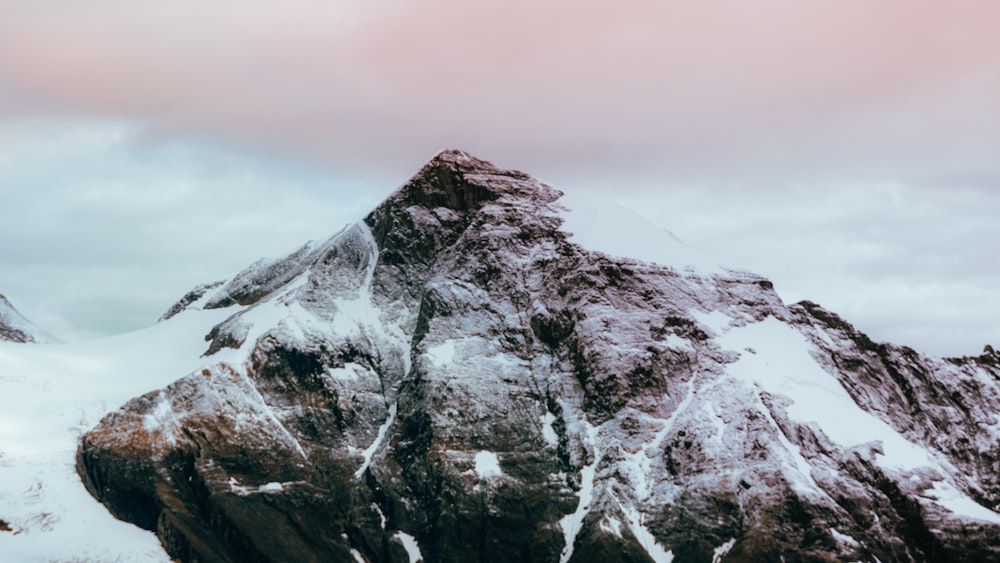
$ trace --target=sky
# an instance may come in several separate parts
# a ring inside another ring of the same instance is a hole
[[[1000,344],[1000,270],[994,248],[1000,237],[1000,56],[1000,4],[987,0],[865,0],[635,1],[286,0],[141,2],[118,0],[0,0],[0,290],[30,319],[66,339],[89,338],[147,326],[192,285],[226,277],[262,256],[276,256],[360,218],[441,148],[462,148],[505,167],[522,169],[564,190],[613,198],[719,260],[769,276],[787,302],[810,298],[839,313],[874,337],[941,355],[977,354],[986,343]]]

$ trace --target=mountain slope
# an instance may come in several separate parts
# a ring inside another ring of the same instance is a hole
[[[189,293],[167,316],[198,308],[232,312],[208,333],[206,368],[127,403],[82,437],[77,466],[86,486],[116,515],[157,533],[170,555],[183,560],[558,561],[997,560],[999,540],[1000,359],[990,349],[978,358],[940,360],[869,340],[841,319],[809,302],[786,307],[765,278],[718,268],[689,268],[691,252],[668,236],[636,243],[655,250],[659,264],[626,258],[621,239],[602,247],[600,228],[574,234],[566,230],[582,224],[579,205],[567,210],[558,191],[516,171],[502,170],[459,151],[444,151],[361,222],[322,243],[310,243],[282,260],[260,262],[230,280]]]
[[[4,295],[0,293],[0,341],[6,341],[22,343],[42,343],[55,341],[53,337],[33,324],[17,311]]]
[[[100,421],[102,417],[132,397],[169,384],[180,375],[191,371],[210,361],[199,357],[204,348],[203,334],[229,314],[225,311],[189,311],[167,322],[137,332],[93,340],[36,346],[0,341],[0,561],[137,561],[166,562],[169,558],[153,534],[116,519],[85,490],[75,469],[75,454],[82,434]]]

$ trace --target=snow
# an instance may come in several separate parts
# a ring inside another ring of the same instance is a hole
[[[388,432],[395,420],[397,411],[397,406],[394,402],[389,408],[388,416],[384,422],[380,427],[376,438],[371,445],[363,451],[363,461],[361,465],[354,475],[355,479],[360,479],[371,464],[372,458],[382,444],[385,440]]]
[[[713,431],[711,438],[720,447],[724,447],[724,439],[727,426],[725,421],[716,410],[717,405],[707,402],[702,405],[702,411],[711,421]]]
[[[374,508],[379,516],[380,520],[380,525],[381,529],[386,530],[387,519],[384,513],[378,505],[377,503],[372,503],[372,507]]]
[[[618,520],[605,515],[599,522],[598,526],[603,531],[614,535],[619,538],[622,538],[622,524]]]
[[[690,342],[680,337],[675,334],[671,333],[666,338],[665,343],[668,347],[676,349],[684,349],[691,350],[692,348]]]
[[[721,335],[727,332],[733,319],[724,313],[714,310],[707,312],[692,309],[689,313],[694,317],[697,322],[709,328],[711,332],[717,335]]]
[[[621,507],[626,518],[629,528],[639,543],[654,562],[655,563],[670,563],[674,560],[672,552],[663,548],[656,540],[650,531],[645,527],[644,522],[645,515],[634,508],[635,507]]]
[[[393,538],[400,542],[406,551],[409,559],[409,563],[416,563],[423,560],[423,557],[415,537],[402,531],[397,531],[393,536]]]
[[[359,364],[352,362],[346,362],[343,367],[327,368],[326,373],[333,379],[344,381],[355,381],[359,379],[363,373],[367,372],[367,368]]]
[[[637,499],[645,501],[650,497],[651,492],[647,476],[653,476],[652,462],[661,456],[663,442],[674,428],[677,418],[689,408],[695,396],[696,382],[693,380],[688,382],[687,389],[684,397],[667,419],[650,419],[662,425],[652,438],[634,453],[623,452],[624,459],[620,466],[630,478]]]
[[[474,458],[475,464],[475,471],[481,480],[494,476],[499,476],[503,474],[499,464],[499,459],[496,453],[488,451],[479,451]]]
[[[460,216],[457,212],[449,208],[445,207],[437,207],[432,210],[432,212],[435,216],[442,220],[449,221],[453,221],[457,220]]]
[[[584,422],[588,443],[595,447],[593,462],[581,468],[581,488],[578,493],[579,500],[577,509],[572,513],[561,518],[559,523],[564,533],[565,545],[561,554],[560,563],[567,563],[572,556],[575,540],[581,529],[583,521],[590,511],[593,497],[596,468],[602,458],[596,448],[598,429],[589,423]]]
[[[681,269],[692,267],[704,273],[723,272],[718,262],[704,251],[687,246],[667,231],[653,224],[639,215],[615,202],[566,192],[558,202],[566,208],[559,215],[564,221],[561,230],[571,235],[570,240],[588,249],[619,257],[631,258]]]
[[[541,418],[542,426],[542,436],[550,446],[557,447],[559,442],[557,433],[555,431],[553,425],[556,419],[555,415],[547,410]]]
[[[733,328],[716,340],[725,349],[742,351],[749,347],[755,350],[755,354],[742,352],[738,361],[726,367],[730,376],[755,385],[772,394],[788,397],[794,402],[787,408],[788,417],[800,423],[816,423],[829,438],[842,446],[849,448],[877,441],[881,442],[882,452],[878,454],[879,463],[885,468],[901,470],[936,466],[927,450],[910,442],[886,423],[859,407],[835,377],[823,370],[811,356],[809,343],[801,333],[774,318],[770,317],[761,322]]]
[[[34,340],[34,343],[45,344],[58,342],[59,339],[35,325],[16,310],[6,297],[0,294],[0,326],[5,326],[25,334],[28,337]]]
[[[238,377],[238,383],[241,397],[236,398],[231,396],[224,398],[217,398],[215,404],[231,404],[234,398],[241,403],[237,417],[246,417],[252,425],[258,428],[270,426],[280,431],[280,436],[272,436],[272,438],[282,440],[297,451],[296,452],[305,460],[309,458],[301,444],[282,422],[272,408],[268,406],[266,400],[244,371],[235,371]],[[193,409],[198,410],[197,402]],[[218,370],[215,366],[211,370]]]
[[[269,482],[269,483],[262,485],[258,487],[258,492],[263,493],[272,493],[283,492],[284,488],[283,484],[279,482]]]
[[[255,493],[260,492],[258,488],[247,486],[242,485],[236,478],[231,476],[228,481],[229,486],[231,491],[241,496],[246,496]]]
[[[427,348],[427,354],[434,359],[435,363],[442,365],[449,365],[455,363],[455,357],[458,340],[454,339],[449,339],[438,345]]]
[[[272,298],[258,303],[242,312],[239,317],[239,321],[249,326],[248,330],[242,344],[239,349],[224,348],[213,354],[212,359],[216,363],[227,363],[233,365],[242,365],[248,357],[257,341],[269,331],[283,323],[287,324],[286,320],[291,316],[292,312],[289,307],[278,298]],[[225,309],[231,315],[233,311]]]
[[[839,544],[854,548],[860,547],[861,544],[853,537],[842,533],[834,528],[830,528],[829,531],[831,535]]]
[[[791,442],[781,429],[770,410],[758,395],[756,399],[758,412],[762,413],[767,420],[770,427],[777,430],[776,437],[787,455],[786,465],[792,472],[784,474],[790,480],[791,484],[800,494],[807,495],[814,493],[821,495],[825,494],[812,477],[812,468],[802,454],[799,446]]]
[[[165,395],[161,395],[159,400],[153,409],[149,414],[143,416],[142,424],[144,429],[148,432],[159,430],[171,443],[175,443],[175,436],[177,429],[177,414],[173,412],[169,398]]]
[[[359,229],[365,242],[369,248],[369,257],[364,278],[359,289],[357,297],[353,299],[335,299],[334,304],[338,312],[334,319],[333,328],[335,332],[346,334],[358,331],[358,327],[369,325],[373,320],[378,319],[381,311],[373,305],[371,297],[371,286],[379,256],[379,249],[369,226],[362,221],[356,224],[353,228]]]
[[[0,518],[10,523],[13,532],[0,532],[0,561],[92,560],[97,561],[169,561],[155,535],[115,518],[85,490],[75,470],[75,454],[79,437],[109,412],[135,396],[160,388],[214,360],[199,357],[206,347],[203,337],[211,327],[232,314],[232,310],[189,311],[144,330],[102,339],[40,346],[0,342]],[[166,411],[158,408],[158,415],[167,416]]]
[[[923,496],[931,499],[937,504],[947,509],[958,516],[989,522],[993,524],[1000,524],[1000,514],[978,504],[951,484],[944,481],[936,481],[931,489],[924,491]]]
[[[721,563],[723,559],[731,550],[734,546],[736,542],[736,538],[732,538],[716,548],[713,553],[712,563]]]

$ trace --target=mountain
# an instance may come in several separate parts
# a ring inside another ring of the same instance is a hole
[[[0,341],[7,341],[21,343],[42,343],[55,341],[53,337],[32,323],[17,311],[4,295],[0,293]]]
[[[705,264],[666,232],[640,228],[633,220],[603,221],[613,211],[565,201],[560,192],[518,171],[503,170],[460,151],[444,151],[360,222],[326,241],[307,244],[283,259],[261,261],[226,281],[197,287],[164,315],[167,327],[211,314],[221,318],[206,334],[202,366],[172,383],[128,401],[81,437],[76,466],[87,489],[117,517],[155,532],[171,557],[184,561],[847,561],[998,561],[1000,549],[1000,356],[989,347],[978,357],[942,359],[872,340],[815,303],[784,304],[767,278]],[[139,378],[155,355],[133,366]]]

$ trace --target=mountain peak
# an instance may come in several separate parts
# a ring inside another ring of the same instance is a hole
[[[461,212],[479,209],[484,203],[497,200],[502,196],[524,199],[554,201],[561,194],[521,171],[500,168],[491,162],[474,156],[464,150],[446,149],[436,154],[427,164],[402,187],[382,204],[407,206],[416,205],[430,209],[445,208]]]
[[[441,150],[430,159],[429,164],[437,162],[445,163],[470,164],[491,169],[498,169],[495,165],[488,161],[479,158],[466,151],[459,149],[453,149],[447,148]]]

